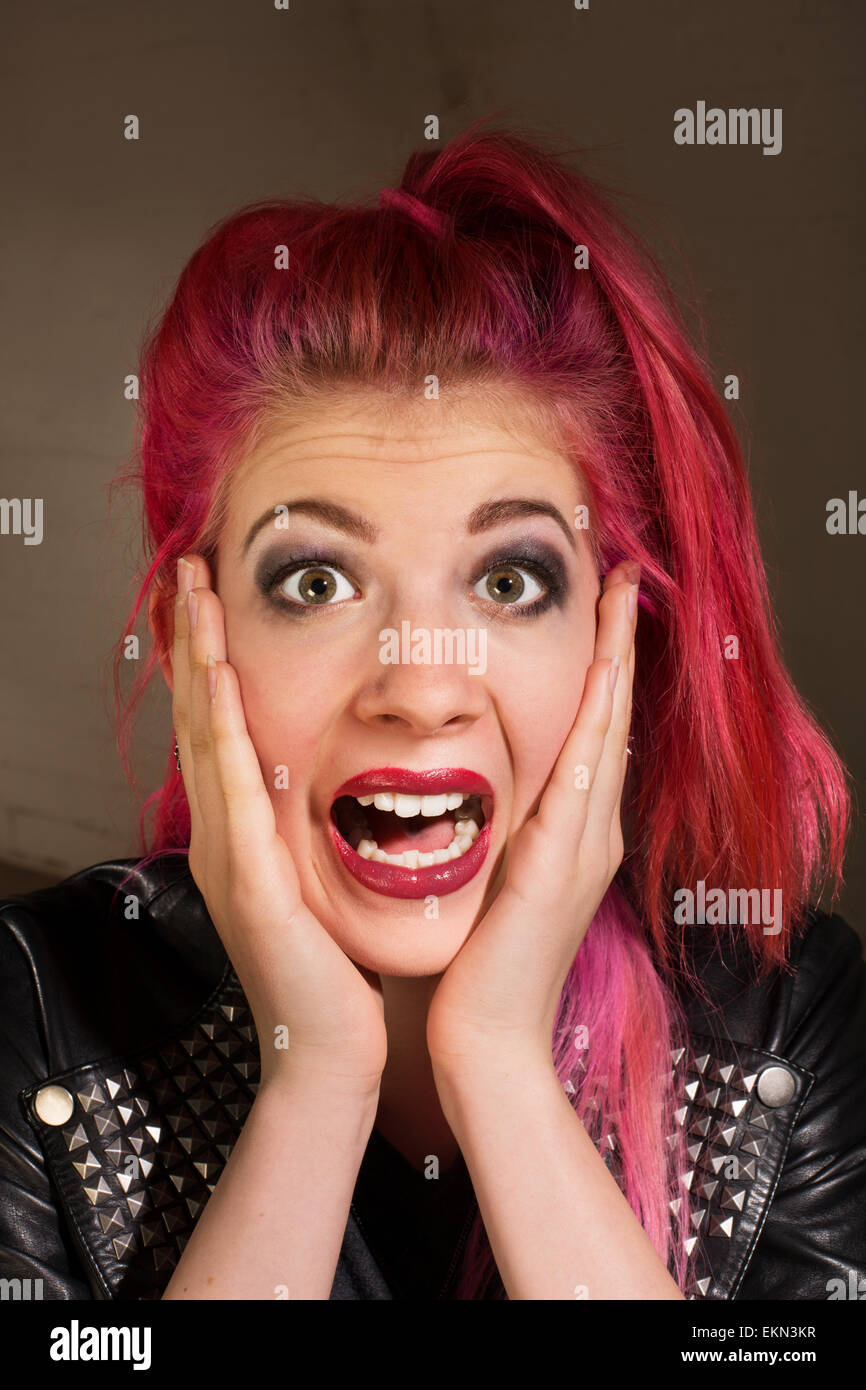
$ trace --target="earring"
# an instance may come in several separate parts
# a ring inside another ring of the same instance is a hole
[[[181,769],[181,765],[179,755],[178,743],[175,737],[174,745],[174,749],[173,749],[176,761],[176,766],[178,771],[182,770]]]

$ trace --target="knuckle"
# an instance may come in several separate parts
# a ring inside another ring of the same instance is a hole
[[[193,755],[203,756],[208,754],[211,750],[212,742],[211,736],[209,731],[200,725],[197,725],[189,730],[189,742]]]

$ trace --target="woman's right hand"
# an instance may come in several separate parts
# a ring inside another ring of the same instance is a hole
[[[189,867],[250,1005],[258,1034],[262,1083],[284,1076],[309,1080],[368,1098],[377,1092],[388,1052],[383,1001],[377,977],[356,967],[302,901],[298,874],[287,845],[277,832],[275,814],[246,724],[237,674],[227,661],[224,615],[206,560],[193,554],[180,561],[174,615],[172,708],[183,779],[190,810]],[[276,1046],[288,1033],[288,1048]]]

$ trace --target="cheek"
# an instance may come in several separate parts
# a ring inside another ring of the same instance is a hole
[[[595,614],[590,614],[577,626],[563,632],[561,640],[548,641],[536,652],[522,654],[502,664],[496,700],[513,761],[514,777],[514,817],[518,823],[528,814],[550,775],[576,717],[588,668],[593,659],[595,635]]]
[[[258,756],[266,786],[276,807],[285,796],[302,795],[323,734],[332,716],[328,701],[329,683],[322,679],[321,666],[301,644],[281,637],[279,632],[259,627],[234,631],[227,620],[227,656],[238,676],[247,729]],[[288,789],[276,785],[281,767],[288,770]]]

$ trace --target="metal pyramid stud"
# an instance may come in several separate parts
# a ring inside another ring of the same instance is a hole
[[[717,1141],[722,1141],[729,1149],[733,1144],[737,1134],[737,1127],[734,1123],[725,1125],[719,1125],[715,1132],[715,1137]]]
[[[126,1150],[124,1145],[119,1135],[109,1144],[105,1145],[103,1151],[105,1155],[117,1169],[123,1161]]]
[[[94,1172],[100,1171],[102,1165],[95,1157],[90,1149],[88,1150],[84,1160],[79,1162],[74,1162],[72,1166],[78,1173],[82,1180],[89,1178]]]
[[[145,1191],[137,1194],[127,1195],[126,1202],[132,1216],[137,1220],[145,1210],[150,1210],[150,1204],[149,1197]]]
[[[92,1083],[77,1094],[77,1098],[85,1111],[89,1112],[105,1104],[105,1097],[97,1083]]]
[[[142,1240],[144,1245],[154,1245],[164,1243],[166,1238],[163,1226],[158,1220],[152,1219],[141,1223],[139,1228]]]
[[[113,1230],[123,1231],[125,1224],[120,1207],[111,1212],[107,1210],[98,1212],[98,1216],[104,1233],[108,1233]]]
[[[733,1233],[734,1217],[730,1216],[723,1219],[714,1217],[711,1220],[709,1231],[710,1236],[721,1236],[729,1239]]]
[[[740,1146],[741,1150],[746,1153],[753,1154],[760,1157],[766,1144],[766,1139],[750,1135]]]
[[[73,1130],[69,1129],[64,1129],[62,1133],[67,1145],[67,1149],[71,1152],[80,1147],[89,1144],[90,1140],[85,1129],[83,1124],[79,1123]]]
[[[725,1186],[721,1194],[720,1205],[725,1208],[731,1208],[737,1211],[742,1211],[746,1200],[747,1192],[745,1188],[736,1191],[731,1187]]]
[[[103,1176],[100,1176],[95,1184],[87,1185],[85,1183],[84,1190],[93,1205],[113,1195],[111,1189]]]
[[[123,1260],[134,1249],[136,1241],[135,1232],[130,1232],[114,1238],[112,1242],[115,1251],[116,1259]]]
[[[163,1223],[169,1233],[173,1233],[185,1226],[186,1221],[181,1208],[177,1207],[163,1211],[161,1214]]]
[[[762,1108],[754,1101],[748,1122],[750,1126],[755,1126],[769,1131],[771,1121],[773,1116],[773,1112]]]
[[[219,1174],[222,1165],[215,1163],[199,1162],[195,1162],[194,1166],[199,1172],[206,1182],[210,1182],[213,1178]]]
[[[710,1276],[706,1276],[696,1281],[696,1285],[695,1286],[698,1292],[702,1297],[706,1296],[708,1290],[712,1281]]]
[[[107,1113],[98,1112],[93,1115],[93,1120],[97,1130],[101,1136],[119,1132],[120,1128],[114,1116],[114,1112],[110,1111]]]
[[[725,1102],[721,1108],[724,1112],[738,1118],[743,1112],[750,1102],[748,1097],[742,1097],[737,1099],[731,1099]]]

